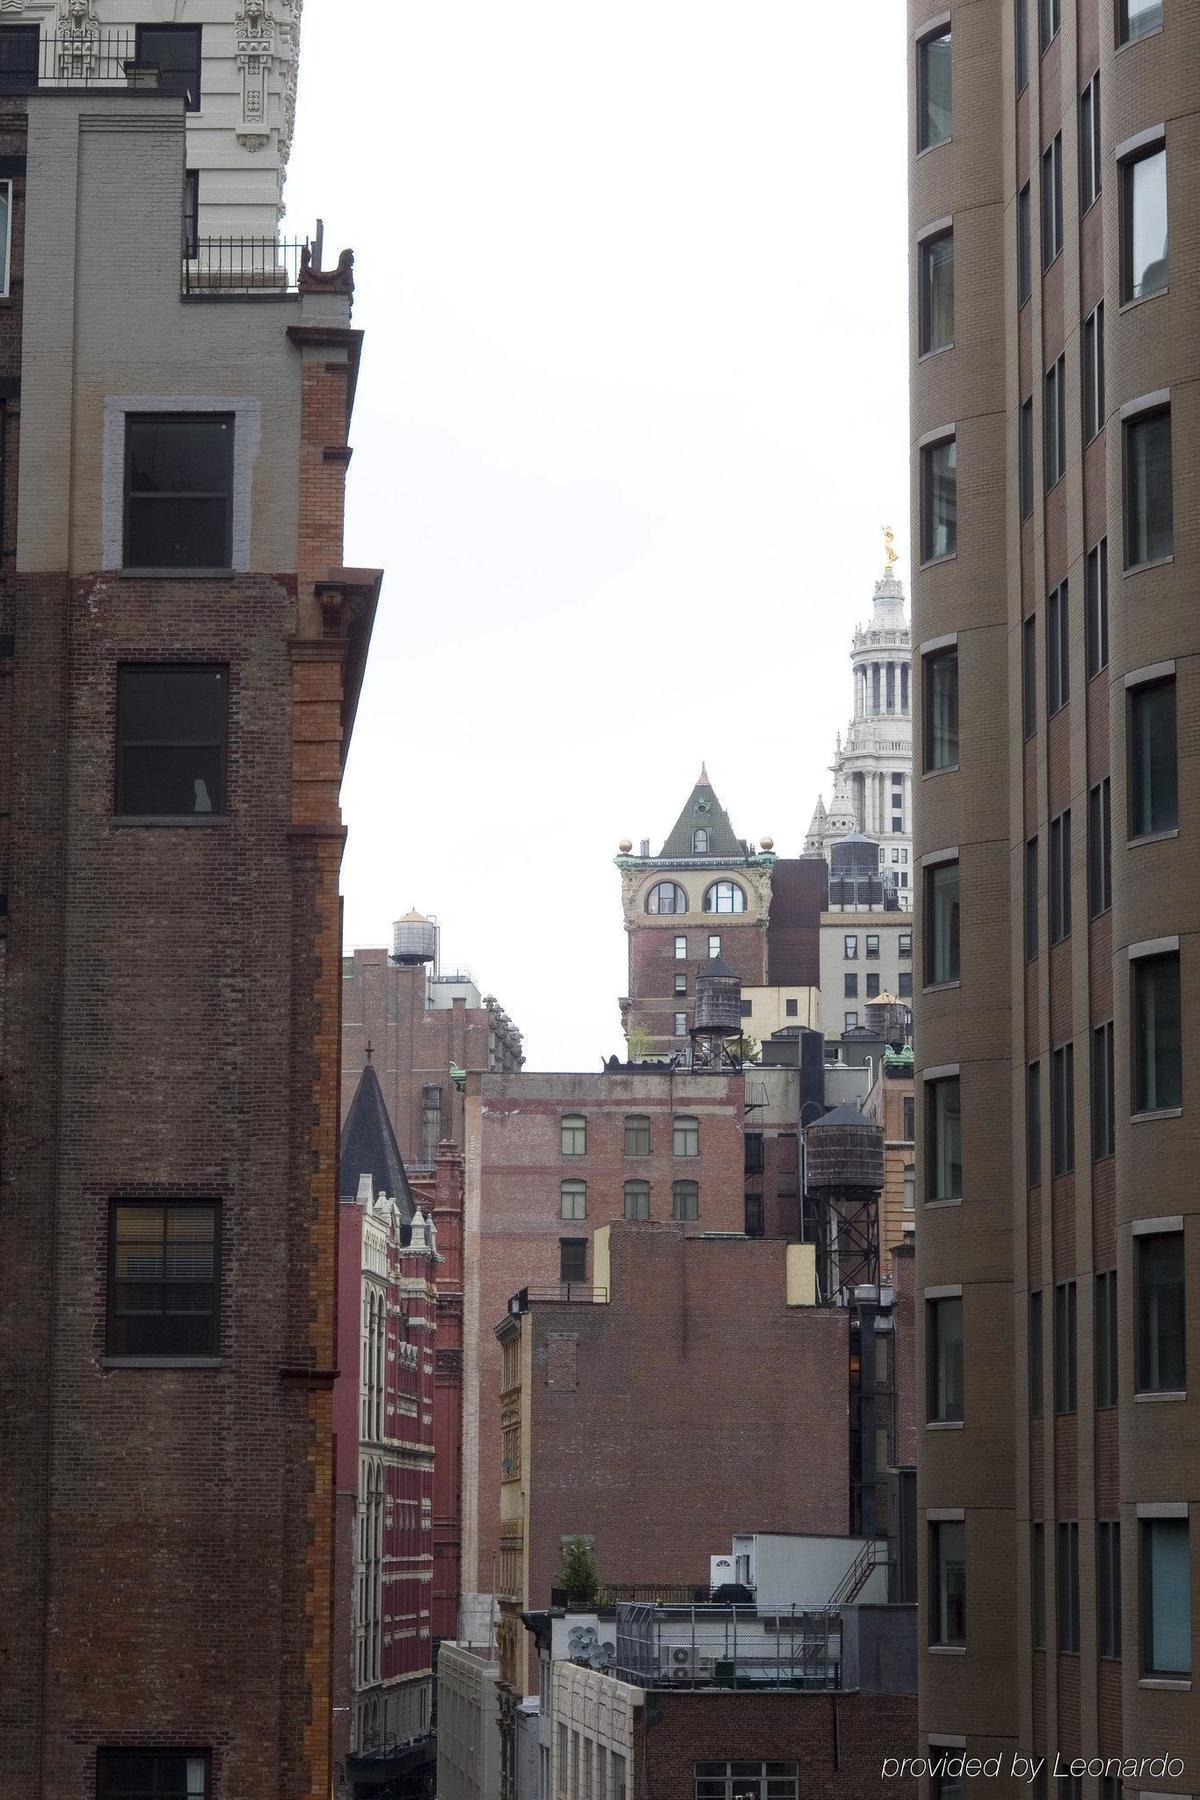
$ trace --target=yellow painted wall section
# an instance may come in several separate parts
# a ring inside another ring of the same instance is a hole
[[[816,1302],[816,1280],[815,1245],[806,1243],[788,1243],[786,1253],[786,1302],[788,1306],[814,1306]]]

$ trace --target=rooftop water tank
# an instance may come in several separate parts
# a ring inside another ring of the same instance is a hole
[[[740,979],[722,959],[718,957],[704,961],[699,967],[696,978],[696,998],[692,1036],[738,1036],[742,1031]]]
[[[878,875],[879,870],[880,848],[877,842],[859,833],[852,833],[833,843],[830,850],[831,877],[865,878]]]
[[[842,1105],[813,1122],[805,1132],[807,1184],[810,1191],[836,1190],[866,1195],[879,1193],[884,1183],[884,1139],[882,1129],[853,1105]]]
[[[411,966],[427,963],[436,963],[438,951],[438,925],[414,910],[394,923],[392,960],[400,965]]]

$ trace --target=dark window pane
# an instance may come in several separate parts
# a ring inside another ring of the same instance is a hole
[[[1108,591],[1107,538],[1101,540],[1087,555],[1085,569],[1086,648],[1087,672],[1089,679],[1098,673],[1108,663]]]
[[[1186,1389],[1184,1237],[1181,1231],[1137,1236],[1134,1241],[1138,1297],[1138,1391],[1178,1392]]]
[[[1015,0],[1014,11],[1015,51],[1015,87],[1018,95],[1024,90],[1029,81],[1028,52],[1028,0]]]
[[[925,354],[951,346],[954,336],[954,260],[952,231],[922,241],[919,250],[920,291],[919,301],[920,353]]]
[[[1040,1064],[1035,1062],[1027,1066],[1026,1099],[1026,1138],[1027,1184],[1030,1188],[1039,1186],[1041,1181],[1041,1113],[1040,1090]]]
[[[1039,872],[1039,848],[1037,836],[1027,840],[1025,851],[1024,882],[1024,944],[1026,961],[1033,961],[1039,953],[1039,925],[1038,902]]]
[[[946,141],[952,133],[951,37],[948,30],[940,35],[923,40],[918,47],[918,76],[919,92],[918,149],[925,149]]]
[[[125,565],[131,568],[227,568],[231,561],[233,419],[223,415],[130,415],[126,422],[126,504]]]
[[[1035,735],[1037,718],[1036,695],[1036,619],[1032,615],[1023,620],[1022,637],[1022,708],[1024,736],[1027,741]]]
[[[959,1078],[952,1077],[929,1084],[926,1093],[927,1177],[926,1200],[937,1201],[962,1198],[961,1108]]]
[[[1074,1280],[1057,1284],[1055,1291],[1054,1349],[1055,1411],[1062,1416],[1076,1411],[1077,1383],[1076,1340],[1076,1285]]]
[[[1164,1518],[1143,1520],[1143,1665],[1146,1675],[1186,1679],[1192,1672],[1189,1519]]]
[[[1031,398],[1022,403],[1020,414],[1019,479],[1020,516],[1023,522],[1032,515],[1034,500],[1034,437],[1033,402]]]
[[[1163,291],[1168,283],[1168,208],[1166,151],[1164,147],[1122,165],[1122,299],[1127,302]]]
[[[934,1422],[957,1422],[963,1420],[963,1310],[961,1297],[949,1297],[928,1301],[927,1348],[928,1372],[927,1417]]]
[[[958,654],[956,648],[929,655],[925,660],[926,698],[925,737],[926,769],[931,771],[956,767],[959,757],[959,721]]]
[[[1039,1419],[1043,1414],[1043,1356],[1042,1333],[1042,1291],[1030,1292],[1028,1307],[1028,1355],[1030,1416]]]
[[[111,1354],[198,1355],[217,1353],[218,1224],[216,1206],[190,1202],[157,1204],[113,1202],[110,1224],[108,1347]]]
[[[1134,1111],[1143,1112],[1176,1108],[1182,1105],[1181,1022],[1179,962],[1177,954],[1143,958],[1133,963],[1134,1013]]]
[[[218,665],[126,665],[118,671],[117,768],[117,813],[122,816],[175,817],[224,814],[225,808],[225,774],[228,725],[228,670]]]
[[[1163,20],[1163,0],[1118,0],[1118,42],[1127,43],[1161,27]]]
[[[39,55],[39,29],[37,25],[10,25],[0,26],[0,93],[25,92],[38,85]]]
[[[585,1283],[587,1278],[587,1240],[560,1239],[560,1280],[564,1283]]]
[[[222,494],[227,489],[234,422],[224,414],[207,416],[129,416],[127,423],[130,493],[177,493]]]
[[[1031,297],[1032,287],[1031,211],[1031,186],[1027,182],[1018,194],[1017,215],[1018,242],[1017,249],[1018,275],[1018,305],[1023,305]]]
[[[173,25],[152,27],[142,26],[137,29],[137,58],[139,62],[157,66],[161,73],[160,91],[185,98],[188,110],[199,110],[201,98],[201,29],[197,27]]]
[[[1177,739],[1175,682],[1172,678],[1131,688],[1129,700],[1129,815],[1132,838],[1178,827]]]
[[[1126,561],[1132,567],[1172,554],[1173,548],[1173,503],[1170,411],[1161,411],[1136,418],[1126,425]]]
[[[1052,1098],[1051,1131],[1052,1172],[1055,1176],[1070,1173],[1074,1167],[1074,1091],[1073,1044],[1067,1044],[1054,1051],[1052,1057]]]
[[[960,976],[959,912],[959,864],[955,862],[936,865],[927,872],[927,983],[932,984],[958,980]]]
[[[928,561],[957,553],[957,498],[956,441],[951,439],[925,449],[922,454],[923,488],[923,560]]]

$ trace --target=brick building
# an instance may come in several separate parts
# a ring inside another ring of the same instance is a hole
[[[1200,280],[1196,168],[1200,10],[1168,0],[1067,0],[1052,6],[911,0],[908,8],[913,306],[911,420],[919,798],[914,839],[923,895],[917,923],[918,1303],[929,1383],[918,1476],[925,1570],[920,1726],[927,1742],[1110,1762],[1075,1785],[1087,1800],[1119,1794],[1126,1757],[1125,1799],[1196,1792],[1200,1726],[1194,1678],[1200,1599],[1194,1508],[1200,1505],[1196,1307],[1200,1284],[1200,1205],[1195,1178],[1199,891],[1192,839],[1200,805],[1195,595],[1198,418],[1192,372]],[[1137,1766],[1170,1751],[1171,1770]]]
[[[881,1264],[886,1274],[893,1249],[915,1233],[915,1100],[913,1076],[914,1058],[911,1045],[898,1050],[888,1045],[881,1046],[878,1071],[863,1107],[864,1113],[882,1129],[884,1140],[884,1182],[879,1201],[879,1229]]]
[[[464,971],[442,971],[438,956],[440,933],[436,922],[414,911],[396,923],[392,952],[373,948],[355,950],[343,963],[343,1117],[348,1112],[371,1044],[372,1058],[410,1175],[419,1170],[431,1172],[440,1142],[463,1143],[462,1081],[451,1076],[452,1067],[465,1073],[513,1073],[524,1061],[521,1034],[494,996],[483,996],[473,978]]]
[[[419,1797],[428,1792],[432,1771],[434,1420],[434,1359],[437,1316],[437,1233],[413,1198],[373,1066],[367,1065],[342,1133],[339,1176],[338,1371],[333,1394],[336,1444],[335,1629],[339,1643],[334,1689],[334,1753],[344,1775],[338,1797],[370,1792],[385,1780],[397,1795]]]
[[[435,1229],[438,1254],[433,1272],[436,1291],[436,1322],[434,1340],[433,1438],[434,1449],[432,1631],[435,1656],[439,1640],[453,1638],[457,1631],[461,1580],[463,1297],[463,1217],[464,1185],[462,1153],[455,1145],[439,1145],[433,1172],[409,1179],[413,1197]]]
[[[783,1026],[813,1023],[815,989],[819,986],[818,920],[827,898],[828,869],[819,855],[785,862],[775,856],[772,838],[763,838],[761,849],[738,837],[703,768],[694,789],[656,858],[650,855],[648,839],[634,857],[631,840],[623,840],[616,863],[622,877],[622,903],[629,944],[629,987],[620,1004],[623,1026],[646,1053],[674,1055],[685,1049],[694,1011],[696,980],[700,964],[719,955],[740,979],[747,1001],[763,1021],[780,1016]],[[771,999],[764,990],[782,990]]]
[[[566,1074],[472,1075],[467,1082],[465,1155],[462,1586],[465,1593],[494,1594],[494,1562],[498,1553],[500,1353],[492,1331],[517,1290],[590,1292],[598,1280],[591,1248],[596,1229],[625,1214],[669,1221],[678,1211],[686,1230],[740,1233],[744,1225],[743,1079],[736,1073],[690,1075],[663,1068],[592,1075]]]
[[[118,1800],[151,1787],[201,1800],[267,1795],[303,1800],[330,1792],[332,1498],[338,1118],[340,785],[380,576],[343,567],[341,528],[348,428],[359,359],[348,258],[333,275],[295,268],[264,239],[254,267],[271,273],[272,304],[251,304],[243,269],[194,305],[179,241],[188,158],[209,146],[238,162],[237,135],[193,133],[180,93],[127,87],[124,67],[89,62],[86,92],[56,65],[41,94],[42,49],[26,80],[7,62],[0,114],[0,210],[4,211],[0,388],[4,435],[0,682],[0,965],[5,1021],[0,1105],[6,1243],[0,1270],[0,1501],[6,1526],[0,1583],[0,1790],[30,1800]]]

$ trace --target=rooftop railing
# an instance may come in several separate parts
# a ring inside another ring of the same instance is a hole
[[[635,1603],[617,1606],[615,1674],[621,1679],[641,1687],[838,1690],[842,1680],[842,1618],[835,1608],[805,1608],[760,1614],[754,1606],[715,1605],[669,1606]]]
[[[232,236],[200,238],[187,247],[181,263],[181,292],[191,299],[217,299],[227,297],[286,297],[297,293],[305,244],[300,241],[281,241],[271,238]]]
[[[69,32],[40,34],[33,25],[6,29],[0,36],[0,95],[30,93],[42,87],[66,87],[158,85],[165,91],[176,91],[176,84],[158,70],[138,64],[136,30],[124,30],[74,34]]]

